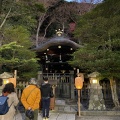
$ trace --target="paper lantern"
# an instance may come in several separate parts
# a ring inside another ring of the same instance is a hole
[[[75,85],[76,89],[82,89],[84,80],[83,77],[76,77],[75,80]]]

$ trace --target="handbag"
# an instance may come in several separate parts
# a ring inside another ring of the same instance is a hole
[[[34,118],[34,114],[32,110],[26,110],[25,114],[30,120]]]
[[[30,120],[34,118],[34,112],[31,110],[26,110],[25,114],[27,118],[28,117]],[[27,97],[26,100],[26,102],[28,98],[34,89],[36,89],[36,87],[32,90],[31,91]]]
[[[17,111],[18,109],[21,113],[25,111],[25,107],[23,105],[21,101],[20,100],[17,106]]]

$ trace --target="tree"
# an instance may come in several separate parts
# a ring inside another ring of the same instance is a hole
[[[115,78],[116,79],[120,77],[119,70],[120,72],[120,24],[118,21],[120,20],[120,16],[119,14],[120,10],[118,6],[119,5],[120,7],[120,2],[117,0],[114,1],[108,0],[97,6],[94,10],[80,18],[78,24],[78,26],[75,33],[77,37],[81,40],[83,44],[83,48],[81,48],[72,55],[74,56],[70,63],[71,65],[75,66],[79,66],[79,68],[83,69],[88,72],[96,71],[100,72],[103,76],[109,78],[110,80],[111,87],[112,93],[112,97],[116,108],[117,107],[119,106],[118,98],[116,90]],[[109,5],[107,4],[112,5],[108,8],[107,6]],[[105,13],[107,8],[107,13]],[[110,12],[111,12],[111,14],[107,14]],[[117,8],[114,6],[117,5]]]
[[[46,10],[44,13],[42,13],[37,17],[39,22],[38,23],[36,38],[36,46],[38,46],[40,40],[41,41],[45,39],[45,37],[51,37],[54,33],[55,35],[55,29],[59,29],[58,28],[65,30],[66,34],[68,31],[65,29],[68,29],[69,25],[69,24],[71,21],[76,22],[77,18],[77,16],[78,16],[85,13],[86,12],[87,12],[95,6],[92,4],[88,4],[90,3],[85,4],[74,2],[70,2],[70,3],[63,0],[50,0],[49,2],[45,0],[44,1],[44,2],[41,0],[40,1],[41,4],[42,2]],[[48,32],[47,34],[47,31],[54,31],[51,34],[51,36]]]
[[[21,26],[16,26],[14,27],[10,27],[5,29],[4,34],[2,45],[0,48],[0,64],[5,70],[10,72],[16,69],[17,69],[20,76],[26,78],[28,78],[36,75],[38,70],[39,66],[37,62],[36,53],[30,49],[31,45],[30,38],[30,34],[27,29]]]
[[[23,1],[15,0],[16,1],[8,0],[4,0],[6,1],[1,0],[1,2],[0,17],[1,17],[0,22],[1,25],[0,28],[3,27],[3,26],[5,23],[6,22],[6,24],[19,25],[26,26],[27,29],[32,32],[35,28],[37,23],[36,16],[40,13],[44,12],[45,10],[42,4],[39,3],[38,0],[34,0],[34,2],[31,0],[21,0]],[[7,22],[5,21],[7,20]]]

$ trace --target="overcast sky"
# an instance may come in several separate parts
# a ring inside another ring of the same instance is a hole
[[[73,1],[71,0],[64,0],[67,1]]]
[[[101,0],[94,0],[94,2],[103,1]],[[73,0],[64,0],[69,2],[71,1],[75,1]],[[86,0],[88,2],[92,0]],[[77,0],[80,1],[84,1],[82,0]]]

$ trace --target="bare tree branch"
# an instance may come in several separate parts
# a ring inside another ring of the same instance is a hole
[[[45,13],[39,17],[38,25],[37,29],[36,38],[36,47],[38,47],[39,35],[40,28],[44,20],[45,14]]]
[[[9,10],[2,23],[0,26],[0,30],[2,28],[6,21],[11,11],[11,7]]]
[[[48,27],[52,24],[53,20],[51,20],[45,29],[45,34],[44,32],[43,40],[45,38]]]

